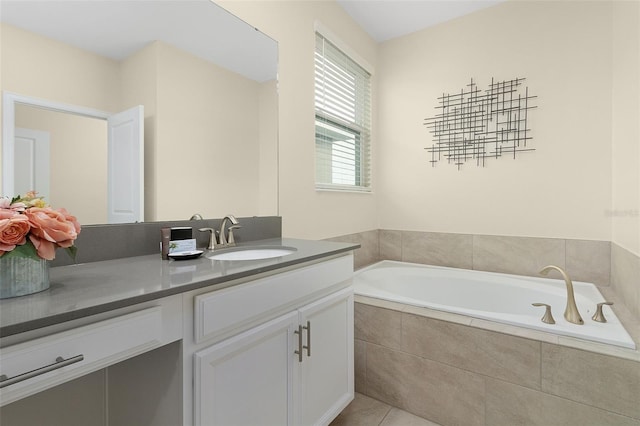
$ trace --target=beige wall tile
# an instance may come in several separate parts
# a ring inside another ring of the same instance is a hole
[[[567,272],[572,279],[576,281],[581,281],[590,282],[600,286],[606,286],[610,284],[611,264],[611,243],[607,241],[574,240],[568,239],[566,242],[566,268]]]
[[[378,230],[372,230],[359,233],[344,235],[327,239],[328,241],[332,241],[354,243],[360,244],[361,248],[354,250],[354,268],[357,269],[379,261],[379,253]]]
[[[472,269],[472,236],[464,234],[437,233],[424,232],[402,231],[402,260],[408,262],[469,269]]]
[[[379,236],[380,256],[380,260],[391,260],[402,261],[402,232],[393,230],[380,230]]]
[[[484,378],[473,373],[419,357],[372,344],[367,344],[367,389],[369,395],[384,402],[440,424],[445,425],[484,425]]]
[[[540,389],[540,342],[490,331],[407,314],[402,315],[402,350],[413,354],[456,367],[519,384],[536,389]]]
[[[555,395],[635,418],[640,420],[640,362],[628,360],[555,345],[542,344],[542,390]]]
[[[367,358],[366,385],[367,395],[391,405],[395,407],[406,409],[405,402],[408,396],[409,389],[407,385],[407,376],[415,375],[419,373],[422,362],[419,357],[406,354],[399,351],[372,344],[366,343]]]
[[[473,235],[473,269],[487,271],[499,272],[531,276],[538,276],[540,269],[550,264],[565,268],[565,240],[559,239],[479,235]]]
[[[517,425],[540,426],[562,425],[573,426],[640,426],[640,421],[636,420],[610,412],[516,385],[488,378],[486,382],[486,425],[497,426],[510,426]]]
[[[356,339],[354,343],[354,370],[355,392],[366,393],[366,341]]]
[[[356,252],[355,263],[355,267],[358,268],[377,262],[379,259],[379,230],[373,230],[355,234],[354,233],[355,242],[360,243],[362,248]]]
[[[371,306],[358,303],[354,305],[354,334],[356,339],[378,344],[392,348],[400,348],[401,342],[401,313],[396,311]]]
[[[611,251],[611,264],[612,272],[611,276],[612,286],[617,294],[624,300],[627,307],[636,317],[640,318],[640,258],[632,253],[621,247],[616,244],[612,244]]]

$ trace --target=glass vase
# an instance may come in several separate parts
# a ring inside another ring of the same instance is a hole
[[[36,259],[12,256],[8,257],[6,254],[0,258],[0,299],[8,298],[26,295],[42,291],[48,289],[50,285],[49,280],[49,261],[42,259]]]

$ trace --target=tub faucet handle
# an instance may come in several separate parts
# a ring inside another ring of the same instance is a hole
[[[542,318],[541,319],[542,322],[549,324],[555,324],[555,320],[554,319],[551,312],[551,306],[547,304],[543,303],[532,303],[532,306],[539,307],[543,306],[547,308],[545,308],[545,312]]]
[[[592,320],[596,321],[597,322],[606,323],[607,321],[603,313],[602,309],[603,305],[613,305],[613,302],[601,302],[603,303],[598,303],[597,306],[595,314],[592,316]]]

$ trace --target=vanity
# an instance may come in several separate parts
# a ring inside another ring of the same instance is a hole
[[[47,424],[226,425],[304,425],[327,424],[353,399],[353,295],[351,284],[354,244],[274,238],[245,244],[264,247],[285,246],[296,250],[286,256],[254,260],[215,260],[207,256],[185,261],[164,261],[156,254],[51,268],[51,289],[41,293],[0,301],[0,374],[7,376],[0,389],[0,418],[3,424]]]

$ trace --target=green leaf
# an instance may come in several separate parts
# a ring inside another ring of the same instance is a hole
[[[41,258],[38,255],[35,247],[29,239],[25,244],[17,246],[12,251],[4,253],[3,257],[18,257],[29,258],[37,260]]]
[[[77,253],[77,247],[75,246],[71,246],[65,249],[67,253],[74,262],[75,262]]]

